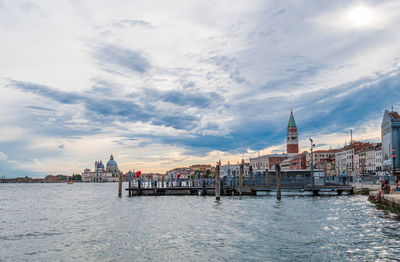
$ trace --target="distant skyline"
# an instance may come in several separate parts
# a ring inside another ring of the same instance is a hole
[[[400,1],[390,1],[244,1],[31,1],[0,0],[0,28],[2,35],[0,46],[0,176],[12,177],[81,172],[88,167],[93,169],[95,159],[106,161],[112,153],[121,170],[135,169],[145,172],[164,172],[169,169],[199,163],[236,162],[243,158],[285,150],[286,127],[292,108],[299,132],[300,151],[307,150],[311,136],[319,149],[337,148],[350,140],[350,128],[355,140],[379,141],[381,120],[385,109],[400,110]]]

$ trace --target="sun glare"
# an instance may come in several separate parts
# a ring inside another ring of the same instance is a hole
[[[374,13],[372,9],[371,8],[363,7],[358,7],[351,9],[347,14],[347,21],[351,26],[356,27],[366,27],[374,25],[375,23],[376,18]]]

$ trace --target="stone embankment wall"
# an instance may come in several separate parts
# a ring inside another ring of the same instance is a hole
[[[393,193],[395,194],[391,194],[383,195],[380,200],[377,204],[379,207],[390,210],[392,212],[398,214],[400,214],[400,193]],[[375,203],[375,198],[378,193],[378,191],[370,191],[369,194],[369,199],[370,201]]]

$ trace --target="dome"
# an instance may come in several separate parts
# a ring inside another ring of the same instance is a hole
[[[105,167],[104,166],[102,162],[99,162],[97,165],[97,167],[101,169]]]
[[[106,166],[109,167],[117,167],[117,163],[116,162],[113,158],[113,155],[111,155],[110,158],[110,160],[108,161]]]

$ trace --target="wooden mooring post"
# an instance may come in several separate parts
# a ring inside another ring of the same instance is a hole
[[[206,196],[207,192],[206,187],[206,182],[203,178],[201,181],[202,181],[202,196]]]
[[[280,200],[281,198],[281,171],[280,166],[281,165],[277,164],[275,166],[276,175],[277,185],[277,199]]]
[[[232,171],[233,175],[232,176],[232,195],[235,195],[235,191],[236,179],[236,175],[237,171],[235,167],[235,170]]]
[[[129,170],[128,175],[128,179],[129,183],[128,185],[129,191],[128,196],[131,197],[132,195],[132,189],[131,191],[132,187],[132,172],[133,171]]]
[[[118,197],[122,197],[122,175],[120,172],[119,177],[119,184],[118,193]]]
[[[215,174],[215,192],[216,200],[220,200],[220,171],[221,161],[217,162]]]
[[[141,194],[141,178],[140,176],[137,180],[138,186],[137,190],[138,194],[139,197]]]
[[[242,195],[243,193],[243,182],[244,166],[244,160],[243,158],[240,166],[239,175],[239,195]]]

